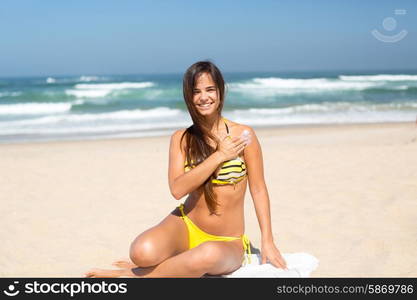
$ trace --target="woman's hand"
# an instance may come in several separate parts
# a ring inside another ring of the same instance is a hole
[[[223,161],[231,160],[232,159],[236,158],[243,149],[244,149],[248,142],[248,140],[244,138],[240,137],[236,137],[232,138],[230,136],[226,136],[222,138],[221,138],[219,142],[217,151],[221,156]]]
[[[278,268],[287,269],[286,261],[285,261],[280,252],[272,241],[268,242],[264,242],[262,243],[261,252],[262,264],[263,264],[267,262],[267,260],[273,265]]]

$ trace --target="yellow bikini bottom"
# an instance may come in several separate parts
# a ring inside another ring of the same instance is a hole
[[[212,235],[202,230],[192,222],[190,218],[184,213],[184,207],[182,203],[178,208],[180,209],[181,213],[181,217],[184,221],[188,229],[189,237],[189,249],[196,247],[201,244],[208,241],[231,241],[239,239],[243,240],[242,241],[244,250],[247,254],[248,262],[249,264],[251,261],[251,255],[250,242],[248,237],[244,234],[240,237],[236,237],[220,236]]]

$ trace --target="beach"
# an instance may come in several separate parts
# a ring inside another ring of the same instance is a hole
[[[319,259],[319,266],[310,276],[315,277],[417,277],[417,126],[413,122],[364,124],[300,126],[274,128],[254,128],[263,150],[265,177],[271,203],[272,224],[275,242],[282,253],[306,252]],[[80,277],[91,268],[112,268],[112,261],[128,257],[130,244],[137,235],[159,222],[184,199],[178,201],[170,194],[167,177],[169,136],[75,141],[60,141],[0,144],[0,189],[2,218],[0,222],[0,277]],[[246,233],[255,247],[260,247],[260,233],[249,189],[245,201]]]

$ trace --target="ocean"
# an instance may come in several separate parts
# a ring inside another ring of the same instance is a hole
[[[151,74],[149,75],[98,75],[56,76],[21,78],[0,78],[0,143],[9,143],[39,141],[97,139],[170,135],[175,129],[187,127],[192,124],[182,96],[182,74]],[[227,84],[227,92],[223,112],[224,116],[236,122],[246,124],[255,128],[303,125],[396,122],[415,122],[417,115],[417,72],[351,72],[278,72],[223,73]]]

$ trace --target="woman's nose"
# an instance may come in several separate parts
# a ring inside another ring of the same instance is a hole
[[[203,100],[208,99],[208,93],[207,93],[203,91],[203,92],[200,93],[200,99]]]

